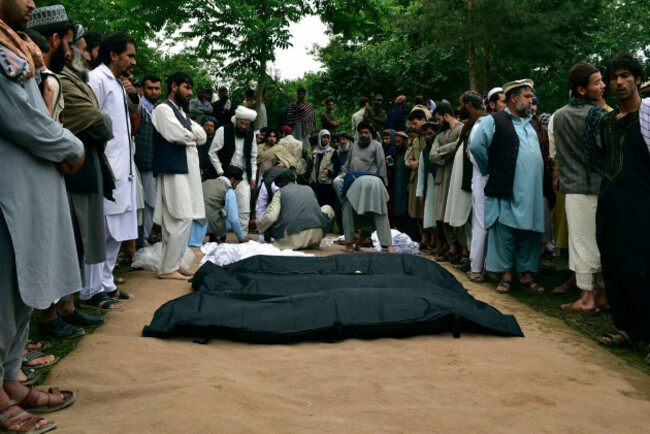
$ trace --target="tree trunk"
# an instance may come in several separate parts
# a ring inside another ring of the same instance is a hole
[[[487,44],[483,44],[482,48],[484,61],[484,92],[487,93],[492,88],[490,67],[491,68],[489,56],[489,49]]]
[[[473,19],[472,14],[472,10],[473,0],[467,0],[467,9],[468,13],[467,18],[467,26],[469,38],[468,45],[468,57],[469,79],[469,84],[470,90],[476,91],[477,87],[476,79],[475,58],[475,46],[473,34],[471,29],[473,24],[472,23]]]
[[[256,93],[255,106],[255,110],[257,113],[257,117],[255,121],[254,126],[255,130],[259,130],[261,126],[260,121],[260,111],[262,103],[262,98],[265,86],[266,79],[267,75],[266,70],[266,61],[262,61],[260,68],[257,85]]]

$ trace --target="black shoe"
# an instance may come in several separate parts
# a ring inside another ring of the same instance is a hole
[[[63,340],[76,338],[86,334],[85,330],[83,328],[72,325],[69,324],[59,317],[58,317],[51,321],[46,323],[39,323],[38,329],[41,334],[45,335],[57,340]]]
[[[465,262],[455,266],[455,269],[460,270],[458,271],[466,272],[470,271],[471,267],[471,266],[470,262]]]
[[[86,313],[78,309],[74,309],[76,310],[70,315],[60,317],[67,323],[73,326],[84,327],[97,327],[104,324],[106,322],[106,318],[102,315],[94,315]]]

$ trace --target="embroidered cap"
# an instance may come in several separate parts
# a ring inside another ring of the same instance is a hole
[[[522,80],[517,80],[509,82],[503,85],[503,92],[506,94],[511,90],[524,86],[528,86],[532,88],[534,88],[534,84],[533,80],[529,79],[520,79]]]
[[[36,30],[42,29],[48,26],[68,22],[70,21],[63,5],[54,5],[37,8],[32,12],[31,17],[26,28],[33,28]]]

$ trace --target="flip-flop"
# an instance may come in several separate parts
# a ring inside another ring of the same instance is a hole
[[[124,307],[110,307],[120,303],[118,301],[110,297],[105,293],[98,293],[93,296],[87,300],[81,300],[80,305],[81,307],[99,309],[107,311],[125,311]]]
[[[477,273],[469,271],[466,274],[469,280],[476,283],[483,282],[485,280],[482,273]]]
[[[25,347],[26,350],[35,350],[40,351],[49,349],[51,346],[50,342],[44,341],[38,342],[40,341],[28,341]]]
[[[604,334],[596,340],[604,346],[614,348],[620,348],[629,347],[630,343],[629,337],[624,331],[619,331],[615,333],[610,333]]]
[[[134,296],[124,291],[117,289],[114,291],[105,293],[109,296],[114,299],[121,301],[132,301],[136,298]]]
[[[24,368],[21,368],[22,373],[28,378],[25,380],[20,382],[22,385],[27,386],[32,384],[38,381],[41,377],[41,372],[33,368],[27,368],[23,367]]]
[[[22,361],[22,366],[26,368],[30,368],[39,369],[54,365],[61,359],[55,356],[55,358],[51,361],[43,364],[33,365],[29,365],[29,363],[37,359],[42,358],[48,356],[45,354],[34,350],[30,350],[23,356]]]

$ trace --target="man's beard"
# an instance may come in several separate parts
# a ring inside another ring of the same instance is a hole
[[[51,57],[49,69],[53,72],[57,74],[61,73],[61,72],[65,66],[66,58],[65,52],[63,46],[63,42],[61,42]]]
[[[350,147],[350,143],[348,142],[344,143],[341,143],[339,146],[339,150],[344,153],[350,152],[349,151]]]
[[[236,127],[235,129],[235,133],[236,137],[241,138],[245,137],[247,130],[248,129],[241,130],[240,128]]]
[[[88,72],[86,68],[80,52],[77,47],[73,45],[72,48],[74,54],[74,58],[71,64],[71,69],[76,76],[81,79],[84,83],[88,83]]]
[[[178,106],[182,108],[187,112],[189,108],[189,102],[186,97],[185,99],[179,90],[177,90],[177,91],[174,95],[174,99]]]
[[[371,139],[369,138],[360,138],[358,142],[359,147],[362,148],[368,147],[371,141]]]
[[[523,117],[528,117],[531,113],[531,109],[529,106],[525,106],[520,102],[522,101],[518,101],[515,107],[515,110]]]
[[[464,106],[463,106],[460,111],[460,115],[461,119],[469,119],[471,115],[468,109]]]

